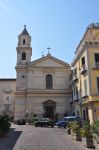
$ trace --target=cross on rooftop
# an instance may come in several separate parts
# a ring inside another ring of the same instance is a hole
[[[50,49],[52,48],[48,47],[47,50],[48,48],[48,53],[50,53]]]

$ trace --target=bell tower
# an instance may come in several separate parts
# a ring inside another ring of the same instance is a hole
[[[27,67],[31,61],[32,50],[31,45],[31,37],[28,32],[26,28],[26,25],[24,25],[24,29],[23,30],[18,36],[18,44],[16,48],[17,52],[17,57],[16,72],[17,79],[16,82],[16,89],[19,90],[26,90],[27,86],[27,77],[28,79]]]
[[[18,36],[18,43],[16,48],[17,54],[17,61],[15,69],[16,67],[16,84],[15,101],[15,120],[21,119],[24,118],[25,114],[26,114],[27,106],[27,94],[26,89],[27,91],[28,74],[28,69],[27,71],[28,66],[31,62],[32,49],[31,46],[31,37],[28,32],[26,28],[26,25],[25,25],[23,30]]]
[[[22,32],[20,32],[22,33],[18,35],[18,44],[16,48],[17,52],[17,65],[25,65],[30,63],[31,61],[32,52],[31,43],[31,37],[28,32],[26,28],[26,25],[24,25],[24,28]]]

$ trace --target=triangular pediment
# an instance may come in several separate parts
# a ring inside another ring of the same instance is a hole
[[[31,62],[30,66],[37,67],[56,67],[57,68],[58,67],[63,68],[67,68],[68,67],[69,68],[70,67],[69,64],[62,61],[54,57],[49,54],[48,55],[39,59],[32,62]]]

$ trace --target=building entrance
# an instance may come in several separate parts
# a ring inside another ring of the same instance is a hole
[[[51,100],[47,100],[47,101],[43,103],[45,114],[44,112],[44,117],[49,118],[55,119],[54,118],[55,111],[56,105],[56,103],[55,102]]]
[[[54,116],[54,108],[52,107],[46,107],[46,117],[49,118],[53,118]]]

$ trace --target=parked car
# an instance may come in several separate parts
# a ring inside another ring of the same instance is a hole
[[[34,126],[36,127],[40,126],[41,127],[50,127],[48,126],[54,127],[54,121],[52,119],[48,118],[42,118],[42,119],[34,122]]]
[[[26,125],[26,121],[23,119],[19,119],[21,120],[17,120],[17,125]]]
[[[76,122],[81,123],[81,121],[80,117],[76,116],[66,116],[68,117],[64,117],[63,120],[58,121],[56,124],[56,126],[60,127],[58,128],[62,127],[66,128],[66,127],[68,124],[68,122],[73,121],[78,121]]]

